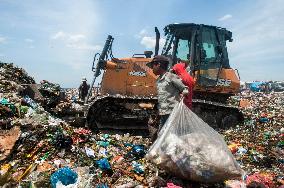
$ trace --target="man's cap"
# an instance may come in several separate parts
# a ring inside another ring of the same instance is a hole
[[[84,77],[83,76],[82,81],[87,81],[86,77]]]
[[[167,63],[168,64],[169,63],[169,59],[165,56],[161,55],[158,55],[154,57],[152,61],[146,64],[149,68],[153,68],[153,64],[158,62],[161,63]]]

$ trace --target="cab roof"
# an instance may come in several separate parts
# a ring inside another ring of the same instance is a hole
[[[175,24],[170,24],[166,26],[165,26],[164,30],[165,34],[166,35],[170,33],[171,34],[177,33],[180,35],[184,33],[192,33],[196,30],[198,30],[202,27],[207,27],[207,28],[216,30],[219,33],[224,33],[225,35],[225,40],[232,40],[232,32],[227,30],[226,29],[226,28],[219,27],[210,25],[199,24],[191,23],[173,23]]]

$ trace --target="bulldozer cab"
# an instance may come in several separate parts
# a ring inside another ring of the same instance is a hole
[[[232,41],[232,33],[223,28],[212,26],[187,23],[185,24],[170,24],[164,28],[166,39],[165,45],[162,50],[162,55],[168,56],[172,61],[170,67],[179,62],[184,62],[188,64],[187,70],[191,72],[194,76],[198,85],[205,87],[213,87],[217,85],[220,72],[222,68],[226,69],[230,68],[226,45],[226,41]]]

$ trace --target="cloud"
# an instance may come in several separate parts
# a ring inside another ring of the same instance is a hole
[[[0,57],[4,57],[4,54],[0,53]]]
[[[69,35],[69,40],[73,42],[78,42],[86,38],[85,35],[79,34],[75,35]]]
[[[284,22],[282,21],[284,16],[284,1],[276,0],[273,3],[263,0],[243,11],[237,16],[233,18],[237,21],[231,27],[232,29],[234,41],[228,45],[230,60],[235,68],[239,68],[241,76],[246,80],[265,79],[263,80],[273,79],[278,80],[283,78],[282,73],[278,70],[284,69],[283,60],[284,62]],[[248,73],[242,76],[242,72]]]
[[[86,36],[82,34],[72,34],[61,31],[58,32],[51,36],[51,39],[60,40],[64,40],[73,42],[77,42],[86,38]]]
[[[144,36],[141,40],[140,44],[144,45],[147,49],[151,49],[155,47],[156,42],[156,38],[152,36]],[[160,40],[160,48],[165,44],[165,40],[166,39],[162,38]]]
[[[155,36],[151,36],[148,31],[147,29],[143,29],[139,32],[140,33],[135,35],[136,38],[141,39],[140,44],[141,44],[147,48],[145,49],[153,49],[155,46],[156,42],[156,38]],[[164,38],[160,38],[160,47],[164,45],[165,41],[165,39]]]
[[[139,36],[144,36],[148,34],[147,30],[146,29],[142,29],[139,33]]]
[[[74,34],[68,33],[61,31],[58,32],[51,36],[51,39],[56,40],[62,41],[65,45],[66,47],[79,50],[101,50],[102,48],[102,46],[98,45],[91,45],[86,42],[87,37],[83,34]]]
[[[154,48],[155,46],[155,38],[153,37],[145,37],[147,36],[143,37],[140,43],[146,47],[148,49]]]
[[[6,42],[6,38],[5,37],[1,37],[0,35],[0,44],[2,44]]]
[[[67,36],[67,34],[61,31],[58,32],[52,36],[50,37],[53,39],[65,39]]]
[[[148,35],[149,35],[149,33],[147,29],[145,28],[141,30],[140,29],[139,33],[134,35],[134,37],[140,39]]]
[[[27,38],[26,37],[25,42],[29,43],[33,43],[35,41],[33,39]]]
[[[221,21],[224,21],[232,18],[232,15],[231,14],[227,14],[222,17],[217,20]]]
[[[5,53],[5,58],[14,62],[19,66],[29,68],[29,72],[34,72],[38,81],[44,79],[50,80],[65,86],[76,86],[78,79],[78,75],[92,76],[92,72],[89,68],[93,58],[93,50],[100,48],[99,44],[104,41],[99,34],[102,28],[100,24],[104,22],[99,4],[99,2],[91,0],[77,1],[78,0],[58,1],[52,0],[37,3],[33,0],[24,2],[19,0],[13,1],[1,1],[0,22],[3,28],[0,32],[0,48],[9,43],[6,49],[0,49],[0,53]],[[24,40],[29,38],[35,41],[30,43]],[[2,44],[2,38],[6,38],[4,44]],[[42,61],[43,65],[37,63]],[[69,71],[73,71],[71,75]]]
[[[70,43],[66,45],[68,47],[74,49],[85,50],[89,50],[98,51],[102,50],[102,46],[98,45],[91,45],[84,43]]]

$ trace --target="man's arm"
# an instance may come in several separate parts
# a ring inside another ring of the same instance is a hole
[[[170,78],[173,85],[175,87],[179,90],[179,92],[183,94],[183,95],[187,95],[188,93],[188,87],[183,84],[181,79],[176,75],[175,74],[171,74],[171,77]]]

